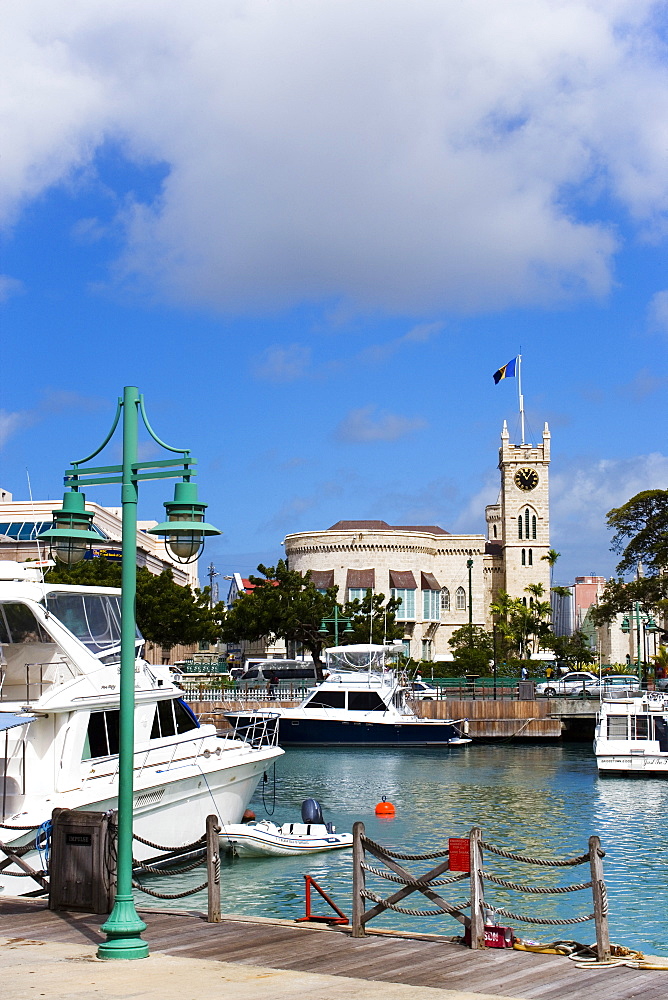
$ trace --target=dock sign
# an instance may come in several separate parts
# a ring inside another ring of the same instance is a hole
[[[469,838],[449,838],[449,870],[457,872],[470,873],[470,843]]]

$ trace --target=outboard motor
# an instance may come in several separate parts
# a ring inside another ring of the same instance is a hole
[[[325,825],[327,832],[331,834],[336,833],[336,828],[331,822],[325,823],[320,803],[314,799],[310,798],[303,801],[301,809],[302,822],[306,824],[320,824]]]
[[[324,820],[320,803],[316,800],[312,798],[308,798],[302,802],[301,811],[302,822],[306,824],[324,824]]]

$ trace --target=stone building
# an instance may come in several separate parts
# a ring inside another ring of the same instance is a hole
[[[403,600],[396,619],[404,624],[405,651],[414,658],[443,660],[453,658],[448,641],[455,630],[467,624],[491,626],[489,607],[498,590],[505,589],[513,596],[528,599],[524,588],[530,584],[543,583],[547,600],[550,584],[550,565],[542,558],[550,550],[549,487],[550,434],[546,423],[540,444],[512,444],[504,421],[499,452],[500,490],[497,502],[486,508],[487,534],[453,534],[437,525],[390,525],[381,520],[340,521],[326,530],[291,533],[284,540],[285,552],[290,568],[302,572],[311,571],[313,581],[321,589],[337,585],[340,602],[364,596],[367,589]]]

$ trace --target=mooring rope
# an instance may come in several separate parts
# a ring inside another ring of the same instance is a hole
[[[198,840],[187,845],[172,847],[160,845],[143,838],[137,834],[133,832],[133,839],[151,848],[168,853],[184,853],[194,848],[202,846],[206,840],[205,836],[200,837]]]
[[[197,858],[195,862],[187,866],[176,868],[170,866],[168,869],[154,867],[133,858],[133,867],[138,868],[150,874],[167,875],[174,875],[183,874],[193,870],[196,868],[206,864],[206,857]]]
[[[520,862],[542,866],[551,867],[563,867],[582,865],[590,860],[589,854],[570,859],[543,859],[531,857],[510,852],[484,842],[480,845],[488,851],[502,857]],[[599,856],[604,858],[605,852],[599,850]]]
[[[361,894],[367,899],[380,905],[384,908],[388,908],[396,912],[412,916],[430,916],[457,913],[466,908],[470,905],[470,900],[468,900],[458,906],[451,907],[447,905],[442,908],[427,910],[416,910],[398,906],[367,890],[363,890]]]
[[[399,875],[378,869],[363,861],[362,868],[374,875],[395,882],[402,884],[417,887],[441,886],[464,880],[468,880],[470,876],[466,873],[460,874],[446,878],[429,880],[428,882],[421,879],[408,879]]]
[[[592,887],[592,881],[563,887],[556,887],[548,888],[544,887],[526,886],[504,880],[489,874],[483,870],[478,873],[486,880],[503,887],[509,889],[516,891],[535,894],[558,894],[576,891]]]
[[[531,917],[517,914],[500,907],[494,907],[485,901],[485,908],[514,920],[541,925],[552,926],[579,924],[590,920],[595,919],[595,914],[591,914],[574,918],[556,919]]]
[[[199,892],[208,887],[208,881],[193,889],[186,890],[182,892],[173,894],[161,893],[157,891],[149,889],[134,880],[133,879],[132,884],[134,888],[147,894],[160,899],[179,899]]]
[[[19,831],[28,831],[36,829],[39,824],[34,824],[27,826],[9,825],[4,823],[0,823],[0,828],[5,829]]]
[[[400,860],[413,860],[417,861],[435,859],[441,857],[446,857],[450,854],[448,849],[419,855],[415,855],[400,853],[380,845],[365,836],[361,838],[364,845],[369,847],[373,851],[378,851],[392,858]]]

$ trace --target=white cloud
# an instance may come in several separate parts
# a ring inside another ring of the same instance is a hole
[[[254,366],[255,377],[274,382],[288,382],[298,380],[308,373],[311,363],[311,351],[309,347],[296,343],[283,346],[276,345],[266,349],[261,355]]]
[[[4,447],[5,443],[18,431],[34,422],[35,416],[31,411],[18,411],[12,412],[5,410],[0,410],[0,447]]]
[[[5,86],[1,100],[0,214],[11,223],[28,200],[90,166],[101,143],[117,143],[135,164],[167,164],[168,173],[160,197],[151,204],[131,204],[123,215],[128,244],[117,269],[117,279],[153,285],[161,296],[227,310],[276,308],[306,300],[341,301],[359,308],[422,311],[443,308],[477,310],[607,293],[617,237],[596,214],[597,200],[618,202],[638,226],[660,235],[668,202],[664,154],[668,135],[668,73],[653,0],[478,0],[458,5],[437,0],[238,0],[223,5],[216,0],[115,0],[68,0],[5,0],[0,48]],[[587,202],[587,217],[579,217],[574,194]]]
[[[375,412],[376,408],[371,405],[351,410],[337,428],[336,435],[339,440],[350,443],[386,442],[394,441],[426,426],[426,422],[420,418],[411,418],[388,412]]]
[[[4,303],[10,299],[11,297],[24,291],[24,284],[19,280],[6,275],[0,274],[0,303]]]
[[[656,293],[651,300],[648,309],[648,317],[650,325],[652,328],[664,333],[668,333],[668,290],[663,290]]]
[[[551,476],[551,508],[552,544],[565,555],[570,550],[568,561],[573,564],[578,552],[586,553],[590,560],[596,559],[600,570],[601,555],[609,551],[612,534],[606,526],[607,511],[622,504],[644,489],[668,489],[668,457],[656,452],[619,460],[603,459],[590,462],[577,460]],[[605,574],[613,572],[619,557],[613,554],[606,556]],[[588,573],[597,568],[579,565],[579,573]]]

